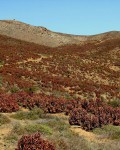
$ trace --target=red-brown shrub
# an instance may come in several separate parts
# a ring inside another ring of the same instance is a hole
[[[0,94],[0,112],[14,112],[19,110],[19,106],[15,99],[10,95],[6,94]]]
[[[17,146],[16,150],[55,150],[55,146],[53,144],[46,140],[42,139],[40,133],[37,132],[37,133],[30,135],[26,135],[21,138],[18,142],[18,146]]]

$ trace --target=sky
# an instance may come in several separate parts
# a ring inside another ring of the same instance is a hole
[[[42,26],[47,28],[53,31],[71,34],[82,35],[90,35],[97,34],[110,31],[120,31],[120,0],[0,0],[0,20],[9,20],[13,19],[37,26]]]

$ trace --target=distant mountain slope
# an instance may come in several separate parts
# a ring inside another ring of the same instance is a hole
[[[37,91],[45,93],[50,94],[61,96],[63,95],[67,97],[67,95],[73,98],[74,96],[81,97],[91,96],[92,93],[96,93],[97,97],[102,95],[106,99],[120,98],[120,91],[119,93],[120,85],[120,60],[119,62],[120,54],[120,38],[102,41],[96,41],[79,45],[68,45],[54,48],[41,45],[20,40],[6,36],[0,35],[0,92],[14,90],[14,89],[25,90],[31,88],[36,89],[37,86]]]
[[[14,38],[19,39],[30,42],[33,42],[42,45],[53,47],[62,46],[60,45],[74,44],[78,44],[82,43],[86,41],[97,40],[101,41],[102,40],[111,39],[120,37],[120,32],[116,31],[109,32],[101,34],[89,36],[84,36],[65,34],[61,33],[53,32],[43,27],[37,26],[32,26],[28,24],[23,23],[18,21],[12,20],[1,20],[0,23],[0,34],[2,35],[6,35]]]

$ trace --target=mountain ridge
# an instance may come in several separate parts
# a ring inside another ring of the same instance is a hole
[[[0,34],[3,35],[7,35],[7,36],[22,40],[35,43],[41,45],[53,47],[55,47],[72,44],[77,44],[77,45],[81,44],[85,42],[108,40],[111,39],[120,38],[120,31],[112,31],[99,34],[93,35],[76,35],[68,34],[57,32],[52,31],[47,29],[47,28],[39,26],[35,26],[18,21],[14,20],[0,20]]]

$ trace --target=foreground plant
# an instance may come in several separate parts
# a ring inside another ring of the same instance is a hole
[[[16,150],[55,150],[55,146],[51,143],[48,141],[41,138],[41,135],[38,131],[37,133],[30,135],[26,135],[21,138],[18,142],[18,146],[17,146]]]

